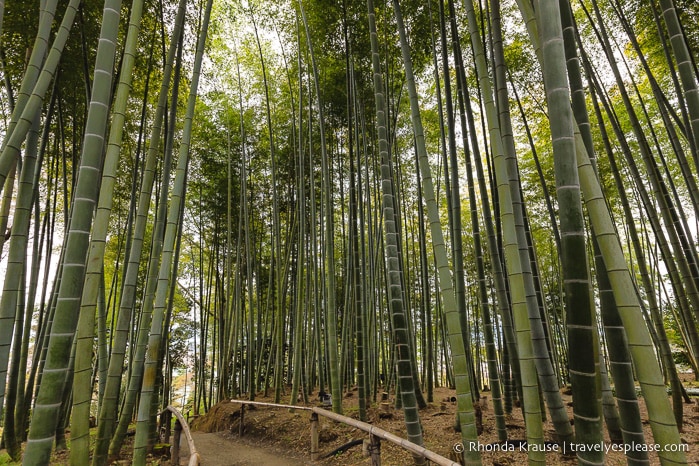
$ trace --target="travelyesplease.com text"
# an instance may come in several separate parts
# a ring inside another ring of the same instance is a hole
[[[621,452],[626,453],[635,451],[658,452],[689,452],[689,444],[671,444],[663,445],[655,443],[627,443],[623,444],[605,443],[604,442],[588,444],[582,443],[564,443],[560,444],[553,442],[534,443],[530,444],[525,441],[504,441],[506,442],[486,443],[477,442],[459,443],[455,444],[453,448],[455,452],[459,453],[467,451],[494,452],[559,452],[564,454],[573,453],[592,452],[592,451],[609,453],[612,452]]]

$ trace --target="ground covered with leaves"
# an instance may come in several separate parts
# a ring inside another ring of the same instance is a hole
[[[308,462],[310,455],[310,413],[306,411],[264,407],[247,407],[244,416],[244,440],[247,444],[266,447],[273,451]],[[454,451],[461,440],[460,434],[453,429],[457,405],[450,400],[455,394],[453,390],[441,388],[435,390],[435,401],[419,412],[423,426],[425,447],[447,458],[456,459]],[[480,443],[495,451],[486,451],[482,453],[483,464],[504,465],[524,464],[527,460],[526,453],[515,447],[499,449],[493,445],[498,442],[491,400],[488,392],[483,392],[488,401],[483,404],[483,431],[479,438]],[[192,429],[205,432],[217,432],[224,438],[238,438],[240,427],[240,404],[228,401],[224,401],[212,407],[207,414],[192,420]],[[319,424],[320,452],[323,457],[341,446],[368,436],[363,432],[320,416]],[[689,464],[699,465],[699,413],[696,399],[693,404],[685,404],[684,430],[681,436],[688,446],[687,457]],[[402,411],[394,409],[390,399],[388,407],[373,407],[368,410],[368,422],[394,434],[405,438],[406,434]],[[323,459],[319,464],[336,465],[353,465],[368,464],[369,460],[362,453],[361,444]],[[381,457],[383,465],[403,465],[412,463],[410,453],[384,440],[381,444]],[[521,410],[516,409],[506,420],[509,439],[515,442],[526,438]],[[357,392],[347,392],[343,403],[345,415],[358,420]],[[548,464],[577,465],[576,458],[556,452],[547,452],[546,457]],[[622,452],[610,452],[606,458],[606,465],[625,465],[626,461]],[[641,409],[647,442],[653,442],[645,406],[641,398]],[[546,440],[553,440],[554,432],[552,424],[548,422],[544,425]],[[572,419],[572,397],[563,389],[563,397]],[[651,464],[659,464],[658,456],[651,453]],[[256,401],[273,402],[270,398],[258,397]],[[318,406],[317,401],[306,406]]]
[[[368,438],[364,432],[321,416],[319,420],[320,455],[325,457],[314,463],[310,462],[310,411],[248,406],[245,411],[243,426],[243,437],[239,438],[240,426],[240,403],[222,401],[212,407],[205,415],[192,418],[189,423],[195,434],[195,445],[202,455],[203,464],[226,465],[263,464],[258,461],[243,460],[239,453],[241,448],[254,450],[264,464],[282,464],[361,465],[371,463],[362,452],[361,440]],[[445,457],[458,460],[457,450],[461,440],[460,434],[454,428],[456,405],[452,400],[455,395],[453,390],[438,387],[435,391],[434,402],[420,412],[425,447]],[[483,465],[504,465],[526,464],[526,453],[517,447],[500,448],[493,446],[498,442],[490,393],[483,392],[482,429],[478,442],[491,450],[482,453]],[[402,411],[393,408],[393,399],[368,408],[368,422],[405,439],[406,434]],[[699,465],[699,400],[695,397],[692,404],[684,404],[684,428],[680,438],[688,445],[687,459],[690,465]],[[411,454],[387,441],[381,441],[381,459],[383,465],[403,465],[412,463]],[[515,443],[526,438],[521,409],[516,409],[506,419],[508,438]],[[357,391],[346,392],[343,404],[345,416],[358,419]],[[547,465],[577,465],[576,458],[556,452],[547,452],[546,457]],[[168,445],[149,457],[149,465],[171,465]],[[626,461],[622,452],[609,452],[605,461],[607,465],[625,465]],[[653,442],[645,406],[641,397],[640,404],[647,443]],[[118,465],[130,465],[131,438],[127,438]],[[52,456],[52,464],[60,465],[69,464],[69,451],[64,451]],[[572,401],[570,393],[563,388],[562,395],[572,419]],[[554,440],[553,425],[547,421],[544,427],[546,440]],[[0,466],[13,464],[4,450],[0,450]],[[187,464],[186,440],[182,435],[183,451],[181,464]],[[338,448],[356,440],[357,444],[334,453]],[[651,465],[660,464],[656,453],[651,455]],[[274,400],[259,395],[256,400],[269,403]],[[320,406],[317,397],[305,407]],[[685,386],[697,386],[696,382],[685,381]],[[609,439],[605,434],[605,443],[609,446]],[[269,457],[280,459],[270,463]],[[66,437],[70,446],[70,431]]]

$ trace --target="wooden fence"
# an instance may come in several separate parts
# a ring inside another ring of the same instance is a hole
[[[180,449],[181,433],[184,431],[188,444],[190,455],[188,466],[198,466],[201,460],[199,454],[196,449],[188,424],[181,413],[177,409],[172,406],[168,406],[164,411],[169,411],[173,413],[176,418],[174,434],[173,435],[173,443],[171,449],[171,464],[176,465],[180,465]]]
[[[347,417],[319,407],[294,406],[290,405],[239,400],[230,400],[241,405],[239,435],[243,436],[245,405],[265,406],[269,407],[311,411],[311,428],[310,451],[312,461],[318,460],[319,452],[318,419],[322,416],[350,426],[363,431],[369,434],[369,439],[365,440],[366,450],[371,459],[371,465],[380,466],[380,440],[383,439],[401,447],[417,457],[424,458],[439,466],[460,466],[459,463],[453,461],[423,447],[370,424],[351,418]]]

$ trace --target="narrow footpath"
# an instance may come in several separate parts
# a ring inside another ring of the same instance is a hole
[[[263,447],[249,443],[245,437],[241,439],[235,436],[226,435],[226,433],[207,433],[194,431],[192,435],[196,449],[200,454],[202,466],[300,466],[312,464],[309,457],[305,459],[296,457],[288,452],[281,451],[272,446]],[[188,465],[189,451],[187,442],[183,434],[182,439],[180,465]]]

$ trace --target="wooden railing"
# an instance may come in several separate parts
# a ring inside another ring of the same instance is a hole
[[[184,431],[188,444],[190,454],[188,466],[198,466],[201,460],[199,454],[196,449],[188,424],[181,413],[177,409],[172,406],[168,406],[163,412],[168,411],[172,412],[176,418],[174,434],[173,435],[173,443],[171,449],[171,464],[176,465],[180,465],[180,449],[181,433]]]
[[[365,442],[367,454],[371,457],[371,465],[380,466],[380,440],[383,439],[401,447],[418,457],[424,458],[439,466],[460,466],[459,463],[453,461],[423,447],[370,424],[318,407],[295,406],[282,404],[258,402],[242,400],[230,400],[241,405],[239,435],[243,436],[245,405],[267,406],[268,407],[311,411],[311,432],[310,447],[311,459],[314,461],[319,459],[318,418],[322,416],[350,426],[368,433],[370,438]]]

